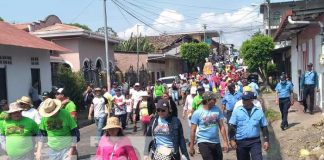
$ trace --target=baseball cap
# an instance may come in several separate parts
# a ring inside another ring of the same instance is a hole
[[[252,92],[244,92],[242,96],[242,99],[245,100],[249,100],[254,99],[254,93]]]
[[[280,80],[282,81],[286,80],[287,77],[285,75],[281,75],[283,76],[280,76]]]
[[[42,97],[49,97],[50,93],[46,91],[45,90],[42,94]]]
[[[161,99],[160,99],[157,104],[156,108],[164,109],[164,110],[169,108],[169,102],[167,100]]]
[[[206,100],[217,99],[217,95],[215,93],[208,91],[206,92],[202,95],[203,100]]]
[[[113,82],[113,85],[118,85],[118,82]]]
[[[314,64],[310,63],[306,66],[314,66],[312,65]]]
[[[140,86],[140,84],[139,83],[135,83],[134,87],[135,86]]]
[[[198,86],[197,89],[197,91],[204,91],[205,90],[203,86]]]
[[[56,94],[64,94],[65,96],[65,89],[64,88],[60,88],[56,90]]]

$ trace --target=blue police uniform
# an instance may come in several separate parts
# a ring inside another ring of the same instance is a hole
[[[231,116],[236,102],[240,100],[241,100],[241,94],[240,92],[236,92],[233,94],[232,94],[229,92],[227,92],[222,100],[222,105],[225,105],[226,109],[226,116],[227,122],[228,122]]]
[[[287,126],[288,128],[288,111],[291,105],[291,94],[293,91],[293,84],[289,81],[282,81],[277,84],[275,89],[278,95],[279,101],[279,107],[281,112],[282,118],[281,128],[284,130]]]
[[[310,102],[309,109],[311,114],[313,114],[314,104],[314,95],[315,87],[318,87],[318,77],[316,72],[312,71],[306,71],[303,75],[301,81],[301,87],[303,90],[303,99],[304,111],[305,113],[308,107],[307,101],[307,97],[310,96]]]
[[[261,146],[260,133],[261,127],[267,127],[268,123],[262,110],[254,105],[250,112],[245,108],[242,106],[239,107],[233,111],[233,113],[229,122],[230,125],[234,125],[237,127],[236,130],[235,138],[237,146],[237,150],[236,151],[238,160],[243,160],[250,159],[250,157],[253,159],[257,160],[262,159],[262,153]]]

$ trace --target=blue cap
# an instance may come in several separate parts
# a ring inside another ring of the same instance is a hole
[[[242,96],[242,99],[245,100],[249,100],[254,99],[254,93],[252,92],[244,92]]]

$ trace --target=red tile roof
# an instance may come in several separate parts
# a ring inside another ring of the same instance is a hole
[[[13,24],[13,26],[17,28],[18,29],[19,29],[23,30],[28,31],[28,25],[29,27],[30,23],[22,23],[20,24]]]
[[[83,31],[83,29],[75,26],[64,24],[56,23],[56,24],[46,27],[40,29],[35,31],[36,32],[41,32],[56,31],[58,32],[63,31],[72,31],[70,30],[77,31]]]
[[[52,42],[47,41],[30,34],[11,25],[5,22],[0,22],[0,44],[4,45],[21,46],[19,47],[35,48],[39,49],[52,50],[66,52],[71,51],[67,49],[56,44]]]

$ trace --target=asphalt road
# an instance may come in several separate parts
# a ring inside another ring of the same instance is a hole
[[[96,131],[96,127],[95,125],[91,125],[86,127],[85,127],[80,130],[81,134],[81,140],[78,144],[78,148],[79,156],[80,159],[92,159],[95,154],[96,148],[94,142],[94,138]],[[142,159],[144,150],[144,143],[145,137],[142,136],[142,130],[140,127],[136,133],[132,132],[132,125],[129,125],[124,131],[125,135],[129,137],[140,158],[138,159]],[[185,120],[180,117],[179,118],[181,119],[184,131],[185,137],[186,139],[190,137],[188,137],[188,133],[190,129],[188,125],[188,123],[186,119]],[[236,151],[232,150],[227,153],[224,153],[224,160],[234,160],[236,159],[235,152]],[[196,160],[200,160],[202,159],[200,154],[196,154],[193,158],[192,156],[191,159]],[[179,116],[182,116],[182,106],[178,106],[178,110]],[[140,124],[137,125],[140,126]]]

